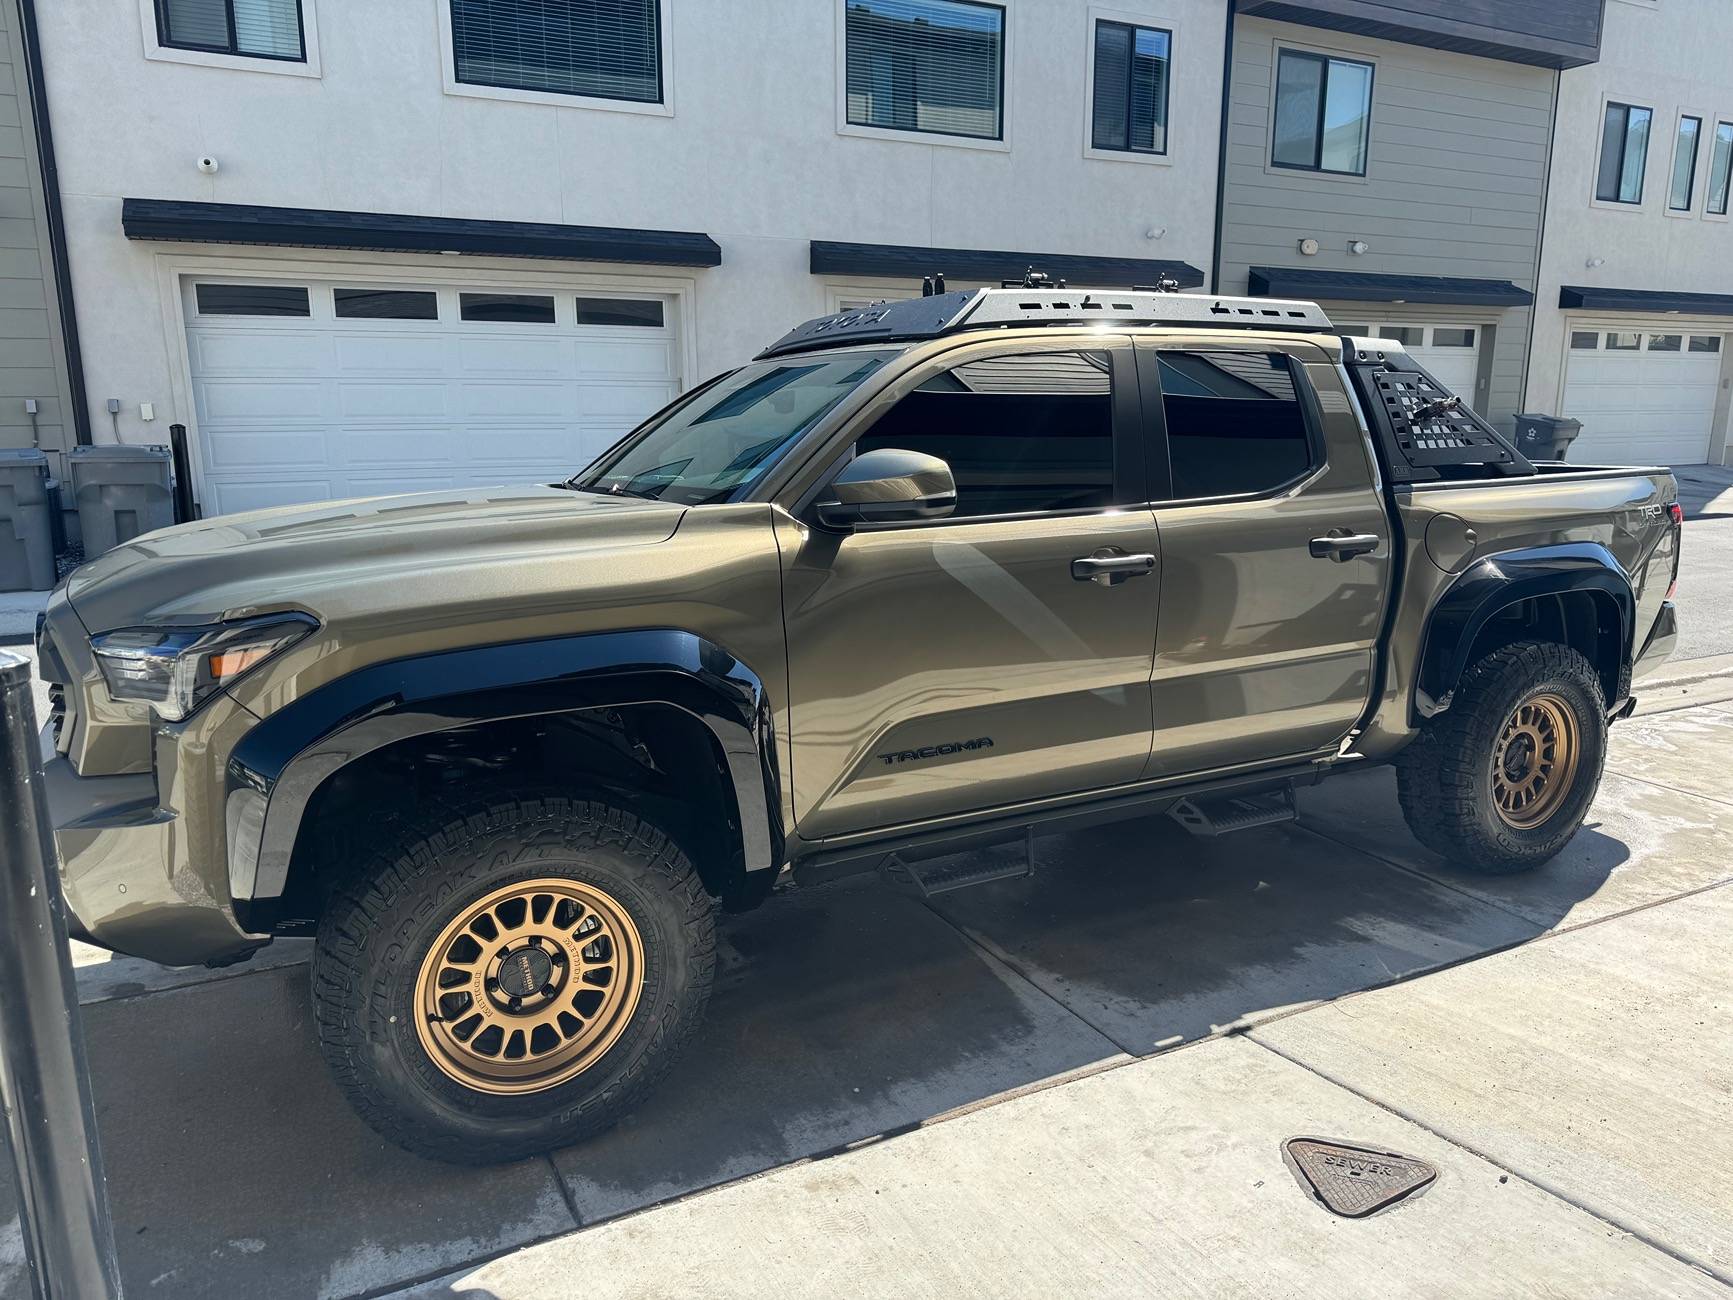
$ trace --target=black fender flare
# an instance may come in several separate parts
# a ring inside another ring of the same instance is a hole
[[[1628,690],[1637,602],[1630,579],[1611,551],[1599,543],[1579,542],[1520,549],[1487,556],[1472,564],[1445,589],[1428,617],[1423,636],[1423,647],[1413,695],[1413,709],[1418,721],[1448,710],[1454,689],[1468,665],[1467,660],[1479,633],[1493,617],[1513,604],[1534,597],[1581,591],[1603,593],[1619,611],[1618,659],[1607,688],[1609,708],[1617,705]]]
[[[778,868],[785,857],[779,777],[769,701],[761,677],[726,650],[693,633],[674,628],[599,633],[486,645],[379,662],[329,682],[276,711],[253,728],[235,748],[226,766],[225,815],[231,898],[245,902],[282,897],[302,818],[316,790],[336,771],[371,752],[403,739],[485,722],[652,703],[674,706],[707,727],[723,753],[739,813],[744,865],[748,872]]]

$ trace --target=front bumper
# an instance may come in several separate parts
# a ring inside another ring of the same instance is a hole
[[[184,828],[174,811],[161,806],[153,773],[81,778],[66,758],[55,752],[51,729],[42,730],[44,792],[54,833],[62,886],[74,936],[112,950],[172,966],[233,961],[267,941],[267,937],[248,934],[237,925],[225,901],[212,896],[198,874],[177,863],[177,846],[184,854]]]

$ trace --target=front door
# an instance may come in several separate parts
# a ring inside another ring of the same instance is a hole
[[[1165,777],[1318,752],[1336,745],[1357,722],[1374,688],[1379,639],[1392,573],[1392,539],[1369,447],[1325,353],[1313,344],[1215,336],[1139,347],[1152,430],[1152,490],[1163,549],[1163,580],[1152,694],[1155,736],[1147,775]]]
[[[830,532],[804,514],[781,527],[794,789],[798,830],[808,840],[965,813],[1136,780],[1150,755],[1149,687],[1160,585],[1158,535],[1143,485],[1136,373],[1126,339],[1080,332],[1039,344],[967,344],[909,373],[851,445],[834,448],[830,474],[856,452],[891,446],[940,456],[950,464],[958,484],[958,508],[949,519]]]

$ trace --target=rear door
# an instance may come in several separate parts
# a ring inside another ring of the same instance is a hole
[[[956,474],[959,503],[952,518],[834,532],[819,527],[797,497],[779,535],[783,555],[793,778],[799,831],[810,840],[982,810],[1133,781],[1143,772],[1150,746],[1150,682],[1160,578],[1157,532],[1144,485],[1137,376],[1128,339],[1093,332],[1040,343],[979,342],[948,351],[901,379],[824,458],[820,485],[855,452],[892,446],[941,456]]]
[[[1313,343],[1217,335],[1138,343],[1140,373],[1152,443],[1149,457],[1154,511],[1162,539],[1163,571],[1152,692],[1155,736],[1147,775],[1170,776],[1317,752],[1335,746],[1353,727],[1373,691],[1379,638],[1392,574],[1392,539],[1370,449],[1327,353]]]

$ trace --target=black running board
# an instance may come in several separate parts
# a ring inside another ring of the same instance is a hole
[[[1252,793],[1204,795],[1181,800],[1168,810],[1168,815],[1193,836],[1211,838],[1241,830],[1293,821],[1297,816],[1294,787],[1290,784],[1276,789]]]

